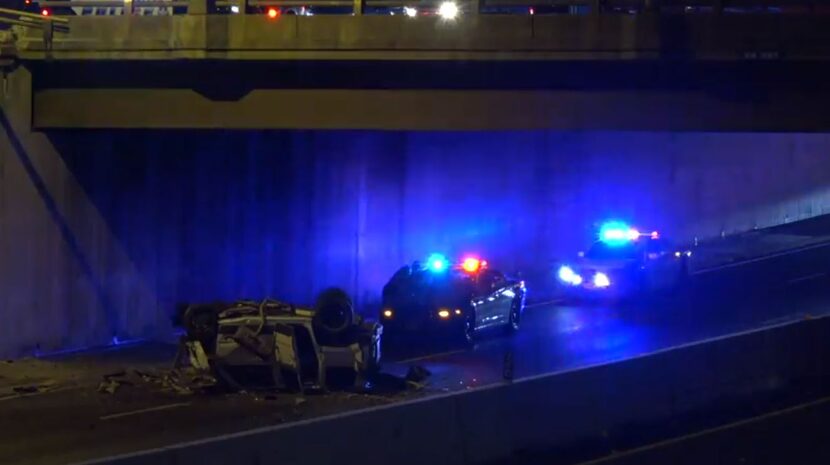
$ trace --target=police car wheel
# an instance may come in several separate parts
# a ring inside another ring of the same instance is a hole
[[[509,314],[509,318],[508,331],[515,331],[519,329],[520,323],[520,306],[515,300],[511,306],[511,309]]]
[[[372,378],[377,376],[381,370],[381,362],[379,353],[379,349],[374,343],[368,355],[366,370],[366,375]]]
[[[462,342],[467,345],[470,345],[474,343],[475,337],[474,318],[471,314],[471,316],[465,319],[462,325]]]

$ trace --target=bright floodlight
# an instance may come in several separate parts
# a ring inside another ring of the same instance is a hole
[[[406,16],[411,17],[416,17],[417,15],[417,9],[413,7],[404,7],[404,12]]]
[[[232,5],[230,9],[231,9],[231,12],[235,14],[239,13],[239,6],[237,5]]]
[[[456,18],[459,14],[459,10],[458,5],[454,2],[448,1],[442,3],[439,7],[438,12],[439,16],[446,20],[452,20]]]

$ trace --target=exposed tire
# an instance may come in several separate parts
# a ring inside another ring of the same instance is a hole
[[[194,341],[199,341],[207,354],[212,354],[215,350],[216,341],[218,330],[218,314],[220,310],[217,305],[192,305],[187,307],[182,317],[182,323],[186,331],[187,339]]]
[[[337,288],[330,288],[323,291],[318,297],[315,306],[315,314],[313,320],[313,326],[316,337],[321,340],[321,344],[332,344],[343,338],[352,328],[356,319],[352,302],[347,293],[341,289]]]

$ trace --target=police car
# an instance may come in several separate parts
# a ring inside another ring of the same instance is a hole
[[[688,261],[692,254],[690,250],[679,249],[663,238],[657,231],[643,232],[622,222],[614,221],[603,224],[599,232],[599,237],[586,252],[580,253],[578,258],[572,262],[562,264],[558,267],[557,276],[565,291],[566,295],[574,297],[627,297],[677,289],[688,275]]]
[[[525,306],[525,286],[523,281],[510,279],[501,272],[490,267],[486,261],[476,257],[466,257],[456,262],[451,262],[442,255],[434,254],[423,264],[417,261],[398,270],[383,288],[383,303],[380,317],[388,341],[406,334],[421,336],[426,333],[437,338],[444,336],[463,343],[472,343],[478,332],[486,328],[501,327],[513,332],[518,329]]]

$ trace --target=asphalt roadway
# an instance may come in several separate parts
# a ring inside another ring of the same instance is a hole
[[[16,398],[0,400],[0,464],[50,464],[75,462],[242,430],[390,402],[438,391],[455,390],[505,381],[505,360],[512,358],[513,377],[518,378],[616,361],[702,340],[784,322],[830,313],[830,246],[814,246],[789,254],[777,254],[693,275],[685,289],[673,295],[625,305],[612,303],[572,306],[550,303],[536,305],[526,311],[520,332],[509,337],[497,331],[483,335],[473,349],[399,354],[386,367],[390,372],[401,373],[412,364],[422,365],[432,372],[427,391],[390,395],[368,395],[348,393],[300,397],[283,393],[272,397],[245,395],[185,396],[141,390],[122,389],[115,395],[100,394],[93,389],[75,388]]]

